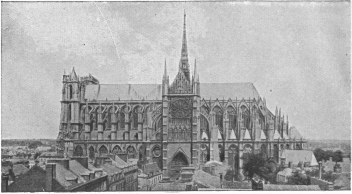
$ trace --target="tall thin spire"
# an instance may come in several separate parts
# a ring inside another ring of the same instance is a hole
[[[181,57],[179,66],[180,70],[182,70],[188,80],[190,80],[189,69],[188,56],[187,47],[186,30],[186,14],[184,10],[184,16],[183,33],[182,47],[181,52]]]
[[[166,58],[165,58],[164,70],[164,74],[165,78],[167,75],[167,71],[166,62]]]

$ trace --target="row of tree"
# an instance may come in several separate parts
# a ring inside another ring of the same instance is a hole
[[[324,149],[318,148],[314,150],[314,154],[317,160],[317,161],[328,160],[329,160],[331,156],[334,162],[342,162],[343,156],[343,152],[338,150],[334,152],[330,150],[325,151],[323,150]]]

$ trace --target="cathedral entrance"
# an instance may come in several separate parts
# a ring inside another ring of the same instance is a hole
[[[170,178],[173,180],[178,179],[180,176],[181,168],[183,167],[187,167],[189,164],[187,158],[183,153],[180,152],[176,154],[170,163]]]

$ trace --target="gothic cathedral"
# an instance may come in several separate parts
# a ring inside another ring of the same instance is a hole
[[[74,69],[67,75],[63,75],[63,82],[60,124],[58,138],[58,152],[66,157],[77,156],[85,156],[92,160],[98,157],[106,157],[116,154],[125,153],[130,158],[138,159],[139,163],[157,162],[163,171],[164,175],[173,179],[177,178],[182,167],[203,165],[208,161],[213,160],[221,162],[234,170],[241,172],[242,165],[246,154],[263,153],[279,162],[279,152],[284,149],[302,149],[305,141],[294,127],[289,128],[289,123],[277,108],[274,115],[266,106],[266,100],[261,98],[252,83],[200,83],[195,61],[193,76],[190,71],[187,48],[186,33],[186,15],[184,15],[183,38],[179,71],[172,83],[170,85],[165,63],[165,69],[161,84],[100,84],[98,80],[91,75],[83,77],[78,77]]]

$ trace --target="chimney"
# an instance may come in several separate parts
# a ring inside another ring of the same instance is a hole
[[[45,186],[45,190],[46,192],[50,192],[53,191],[53,179],[56,178],[56,164],[54,163],[47,163],[46,166],[46,175]]]
[[[75,156],[77,157],[73,157],[70,159],[75,160],[81,164],[84,168],[88,169],[88,157],[81,157]]]
[[[319,177],[317,178],[321,179],[322,177],[322,163],[323,162],[319,161],[319,176],[318,174]]]
[[[95,179],[95,173],[93,172],[92,171],[89,175],[89,179],[91,180]]]

